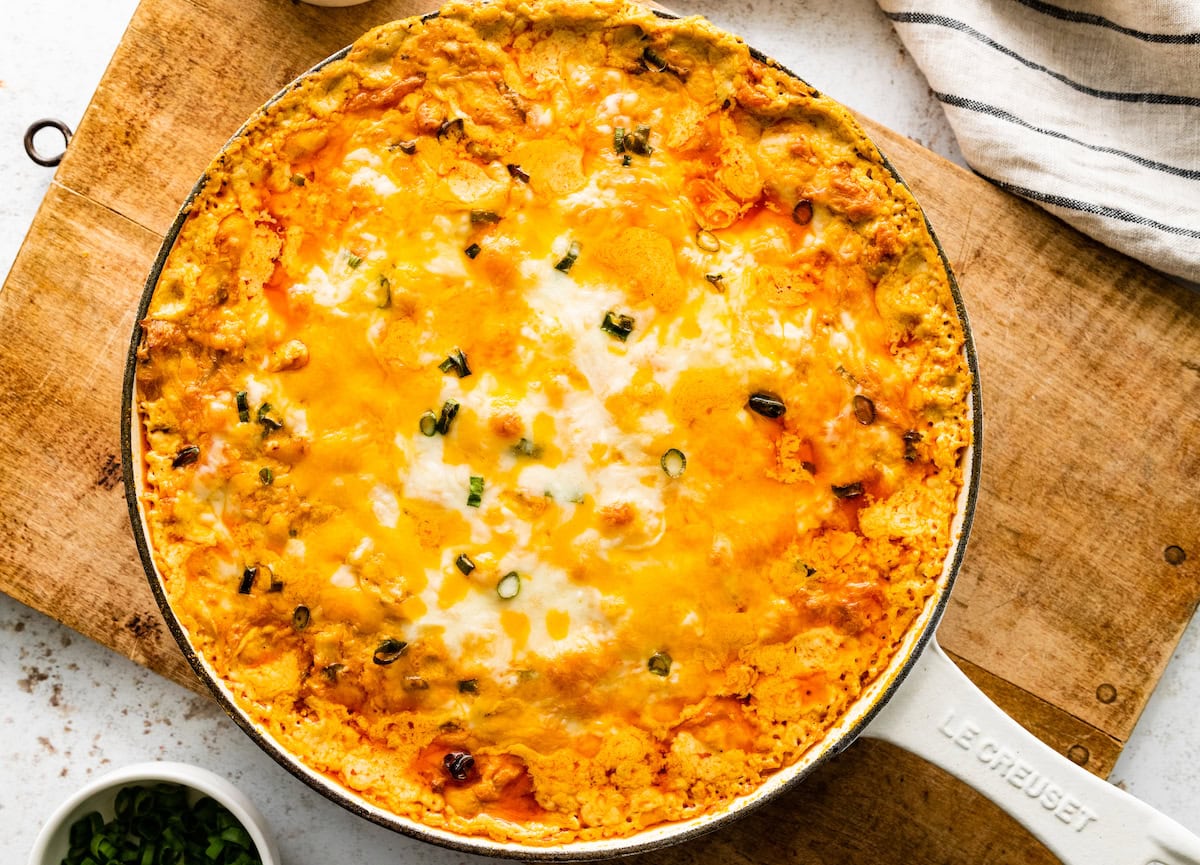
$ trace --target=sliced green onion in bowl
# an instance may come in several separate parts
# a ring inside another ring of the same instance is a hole
[[[438,421],[438,417],[433,411],[426,411],[421,417],[419,421],[419,429],[422,434],[427,437],[432,437],[437,433]]]
[[[716,252],[720,250],[720,241],[712,232],[705,229],[700,229],[696,235],[696,244],[703,250],[710,252]]]

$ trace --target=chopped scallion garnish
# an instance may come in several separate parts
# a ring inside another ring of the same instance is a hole
[[[291,176],[290,181],[294,186],[303,187],[306,183],[306,179],[304,175],[300,174],[295,174]]]
[[[357,269],[362,263],[363,259],[359,256],[353,253],[349,253],[347,257],[347,264],[350,269]]]
[[[452,140],[460,140],[465,137],[465,126],[463,118],[455,118],[455,119],[444,121],[437,131],[436,135],[439,141],[448,137]]]
[[[515,456],[523,457],[540,458],[542,454],[542,448],[528,438],[523,437],[510,449]]]
[[[565,273],[569,271],[575,263],[581,251],[581,244],[577,241],[571,241],[566,255],[555,265],[555,269]]]
[[[459,781],[466,781],[475,767],[475,760],[471,754],[464,752],[452,752],[446,754],[443,759],[444,768],[453,779]]]
[[[311,616],[309,608],[304,605],[299,605],[293,610],[292,621],[292,625],[295,630],[301,631],[307,628],[311,620]]]
[[[458,681],[457,685],[460,693],[469,693],[473,694],[478,693],[478,679],[467,679]]]
[[[503,600],[510,600],[516,597],[520,593],[521,585],[521,579],[518,571],[510,571],[502,577],[496,586],[496,592],[499,598]]]
[[[459,403],[451,399],[444,403],[436,423],[436,432],[446,436],[449,432],[452,424],[459,410]]]
[[[635,321],[632,316],[607,311],[601,325],[603,330],[624,342],[634,329]]]
[[[376,308],[383,309],[391,308],[392,303],[392,297],[390,280],[385,276],[379,276],[379,284],[383,292],[383,296]]]
[[[469,479],[469,493],[467,503],[468,507],[480,507],[482,500],[482,496],[484,488],[484,478],[479,476],[471,476]]]
[[[629,154],[625,154],[622,159],[622,167],[629,167],[632,163],[632,159]]]
[[[464,378],[472,374],[465,353],[456,347],[450,355],[439,364],[439,369],[444,373],[453,370],[459,378]]]
[[[763,391],[752,394],[749,399],[747,407],[756,413],[771,419],[779,418],[786,413],[786,405],[778,395],[770,392]]]
[[[470,220],[471,224],[496,224],[501,221],[501,217],[496,212],[485,210],[472,210],[470,213]]]
[[[200,455],[200,450],[198,446],[192,445],[179,449],[172,460],[172,467],[177,468],[196,463]]]
[[[463,575],[469,575],[476,567],[473,561],[465,554],[460,554],[455,561],[455,565]]]
[[[249,595],[258,574],[258,566],[251,566],[245,568],[237,590],[241,594]]]
[[[705,229],[699,229],[696,235],[696,241],[698,246],[702,249],[709,252],[717,252],[720,248],[720,241],[712,232]]]
[[[283,425],[282,421],[272,415],[273,407],[269,402],[263,402],[257,411],[256,416],[256,421],[265,428],[265,431],[272,431],[281,429]]]
[[[651,133],[651,126],[644,124],[640,124],[635,129],[633,133],[625,136],[624,143],[626,150],[638,155],[648,156],[652,153],[653,149],[649,142]]]
[[[384,666],[392,664],[404,654],[408,646],[407,642],[393,638],[385,638],[378,645],[373,655],[373,662],[378,665]]]
[[[834,495],[840,499],[856,498],[864,495],[864,488],[862,482],[854,482],[844,485],[831,485],[831,489]]]
[[[508,164],[507,169],[512,177],[522,183],[529,183],[530,179],[530,175],[521,168],[521,166],[514,164]]]
[[[437,433],[438,421],[437,415],[431,411],[426,411],[421,417],[419,421],[419,428],[421,433],[427,437],[431,437]]]
[[[672,662],[671,656],[666,651],[660,651],[653,654],[649,659],[647,664],[649,672],[660,677],[667,677],[670,673]]]
[[[238,412],[239,421],[243,423],[248,423],[250,419],[248,396],[247,391],[239,391],[236,395],[236,404]]]
[[[708,281],[716,288],[718,292],[724,292],[723,279],[724,279],[723,274],[707,274],[704,278]]]
[[[260,566],[260,568],[266,571],[269,578],[268,589],[268,593],[277,593],[282,592],[284,585],[282,580],[276,576],[272,569],[266,566]]]
[[[481,251],[481,246],[477,243],[472,243],[464,250],[464,254],[470,259],[472,260],[478,256]]]
[[[261,467],[258,474],[261,483],[265,486],[269,486],[273,484],[274,478],[273,470],[269,467]]]
[[[409,141],[401,141],[388,145],[387,149],[390,151],[398,149],[407,155],[411,155],[416,152],[417,146],[416,140],[411,140]]]
[[[642,60],[647,69],[656,72],[661,72],[666,71],[668,67],[668,63],[657,54],[651,47],[647,46],[644,50],[642,56]]]
[[[625,152],[626,129],[623,127],[618,127],[614,130],[613,143],[614,150],[616,154],[621,154]]]
[[[671,448],[664,453],[660,460],[660,465],[669,478],[678,478],[684,473],[687,463],[686,457],[683,452],[675,448]]]

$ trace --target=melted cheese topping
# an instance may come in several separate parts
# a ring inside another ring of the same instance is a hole
[[[960,484],[969,379],[945,271],[916,206],[845,112],[698,19],[663,21],[630,4],[517,1],[448,5],[436,19],[385,24],[270,108],[212,166],[154,293],[139,355],[139,409],[146,437],[144,508],[166,592],[190,639],[247,714],[306,764],[393,813],[458,832],[539,844],[622,835],[719,808],[810,749],[882,669],[938,584]],[[754,393],[781,398],[787,413],[769,418],[750,409]],[[634,320],[626,340],[601,327],[608,313]],[[662,458],[672,448],[687,456],[683,473],[668,476]],[[456,350],[466,354],[470,375],[438,368]],[[466,751],[475,764],[456,778],[445,761]],[[458,412],[431,436],[421,417]]]

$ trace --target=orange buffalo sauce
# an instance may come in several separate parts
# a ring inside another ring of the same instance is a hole
[[[699,19],[664,20],[616,0],[450,3],[437,18],[383,25],[264,111],[213,165],[153,294],[138,358],[138,410],[145,436],[144,507],[166,593],[189,638],[243,711],[300,760],[381,809],[452,832],[539,844],[620,836],[718,809],[805,754],[880,673],[936,588],[948,550],[969,430],[966,399],[971,384],[946,273],[919,210],[845,111]]]

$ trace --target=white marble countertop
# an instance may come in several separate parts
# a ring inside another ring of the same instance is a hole
[[[461,862],[475,858],[437,849],[399,836],[350,815],[295,780],[267,757],[210,701],[161,678],[0,593],[0,816],[3,862],[23,862],[44,817],[89,778],[129,763],[160,758],[202,764],[234,781],[259,804],[277,836],[285,861],[293,863],[352,862],[358,865]],[[777,59],[832,96],[955,161],[963,162],[938,104],[873,0],[676,0],[678,11],[702,13]],[[49,115],[76,126],[136,6],[135,0],[1,0],[0,39],[0,279],[6,276],[53,174],[26,159],[20,141],[30,122]],[[1200,834],[1200,733],[1195,724],[1195,708],[1200,705],[1200,625],[1193,622],[1110,779]],[[50,137],[37,143],[49,151],[59,143]]]

